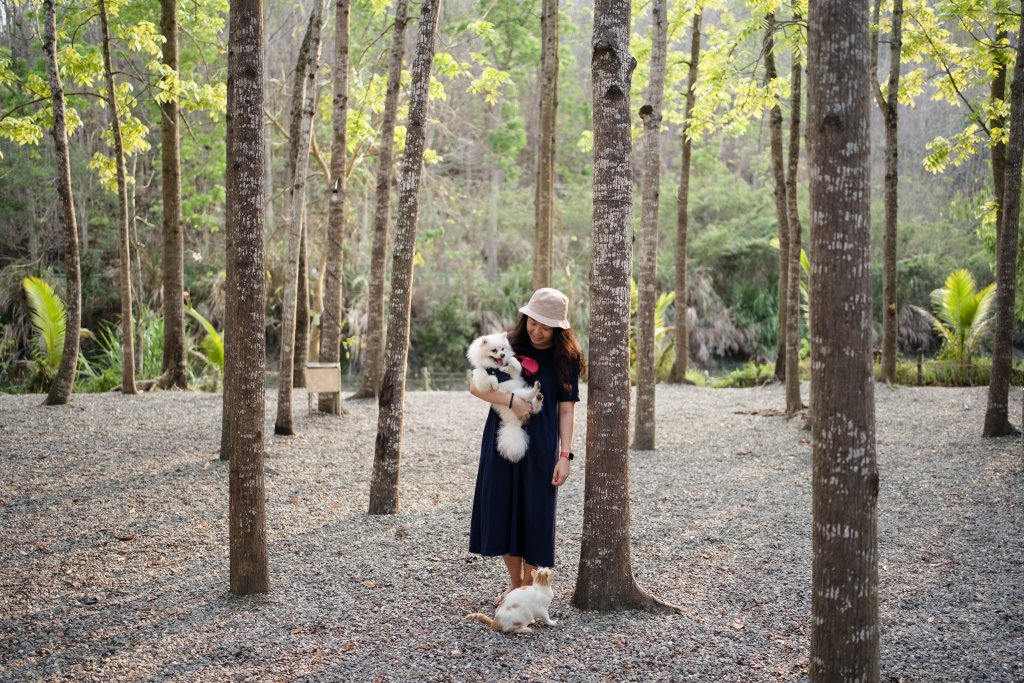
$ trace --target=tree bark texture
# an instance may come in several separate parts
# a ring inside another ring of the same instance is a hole
[[[264,479],[265,337],[264,220],[264,152],[262,124],[264,81],[262,0],[232,0],[229,14],[226,173],[226,239],[227,243],[225,325],[225,386],[223,420],[229,459],[229,523],[230,591],[237,595],[264,593],[270,590],[267,547]]]
[[[1009,421],[1008,404],[1013,348],[1013,335],[1015,323],[1014,305],[1016,290],[1016,276],[1022,166],[1024,154],[1024,42],[1018,41],[1016,60],[1010,96],[1010,128],[1005,160],[1005,182],[1002,204],[1002,224],[998,232],[996,282],[996,306],[992,363],[987,406],[983,432],[984,437],[1002,436],[1016,431]],[[1024,12],[1020,28],[1024,31]]]
[[[789,146],[787,162],[786,181],[787,220],[789,233],[787,263],[788,267],[786,308],[785,357],[786,411],[790,416],[802,409],[799,357],[801,307],[800,300],[802,227],[799,214],[797,190],[797,176],[799,165],[801,138],[802,65],[798,53],[794,49],[791,85]],[[794,21],[798,26],[802,18],[795,13]]]
[[[639,243],[637,327],[637,397],[633,448],[640,450],[654,450],[656,438],[655,406],[656,398],[655,333],[656,279],[660,182],[660,145],[663,95],[666,65],[667,21],[667,0],[653,0],[651,33],[652,45],[647,103],[639,110],[643,122],[644,168],[643,177],[641,231]]]
[[[400,177],[387,334],[381,392],[378,403],[378,423],[369,504],[369,514],[393,514],[399,511],[399,475],[405,386],[413,280],[413,257],[415,252],[418,194],[423,165],[430,76],[435,52],[435,39],[439,10],[439,0],[422,0],[419,31],[413,65],[406,142]]]
[[[991,144],[991,168],[993,180],[993,191],[996,208],[996,226],[998,243],[998,232],[1003,224],[1003,200],[1005,192],[1005,171],[1007,154],[1006,143],[999,140]],[[1004,55],[1002,44],[1008,37],[1008,32],[1004,30],[996,33],[993,43],[996,47],[993,62],[995,69],[990,90],[990,97],[993,105],[1006,99],[1007,71],[1006,67],[1007,61]],[[993,115],[989,125],[989,131],[996,128],[1004,129],[1006,124],[1005,117],[1001,115]],[[993,112],[998,109],[993,106]]]
[[[379,396],[383,369],[385,321],[385,282],[388,236],[390,229],[390,201],[393,178],[394,133],[400,92],[400,78],[404,55],[404,34],[407,22],[407,12],[408,0],[396,0],[388,76],[376,173],[375,192],[375,204],[373,220],[366,336],[360,343],[363,356],[363,365],[361,385],[352,398],[367,398]]]
[[[320,53],[322,24],[325,0],[315,0],[297,61],[292,98],[292,113],[290,166],[294,169],[290,175],[283,216],[284,223],[290,226],[282,307],[281,341],[277,415],[274,429],[275,434],[290,435],[294,433],[292,404],[293,372],[295,355],[300,256],[302,247],[302,231],[306,182],[313,118],[315,114],[316,74]]]
[[[162,375],[159,383],[162,388],[172,387],[187,388],[184,308],[184,259],[180,164],[179,104],[176,96],[161,104],[161,140],[162,202],[163,212],[162,223],[163,245],[162,274],[162,306],[164,325]],[[161,0],[161,32],[165,40],[162,47],[163,64],[177,73],[179,69],[178,48],[178,0]]]
[[[309,357],[310,319],[311,304],[308,253],[308,213],[305,206],[305,192],[303,192],[302,220],[300,229],[299,264],[297,271],[295,333],[294,353],[292,366],[293,388],[305,388],[305,365]]]
[[[821,0],[810,5],[808,28],[808,133],[810,170],[811,266],[812,438],[813,578],[810,668],[812,681],[879,681],[879,636],[877,550],[877,508],[878,478],[875,440],[870,247],[869,14],[867,1]]]
[[[552,250],[555,203],[554,183],[555,167],[558,72],[558,32],[559,0],[542,0],[541,17],[541,68],[539,88],[539,131],[537,145],[537,166],[535,200],[535,219],[533,284],[535,289],[552,286]]]
[[[788,285],[789,273],[789,235],[783,136],[783,117],[781,105],[776,101],[771,108],[769,114],[770,148],[772,175],[774,182],[774,192],[780,244],[779,255],[777,334],[775,377],[782,381],[785,377],[785,358],[786,346]],[[769,86],[778,76],[774,53],[777,25],[774,13],[769,13],[766,17],[766,25],[763,47],[765,70],[765,85]]]
[[[339,362],[340,356],[343,298],[343,248],[345,233],[345,210],[347,198],[346,177],[347,144],[350,0],[336,0],[335,7],[336,22],[335,35],[334,93],[332,118],[331,183],[326,248],[326,262],[323,274],[324,302],[320,318],[320,337],[319,358],[321,362]],[[337,415],[342,411],[340,391],[337,395],[319,396],[319,410]]]
[[[872,82],[876,102],[882,115],[885,129],[885,180],[884,184],[885,218],[885,233],[883,253],[883,319],[881,379],[890,384],[895,383],[898,335],[897,264],[898,196],[898,98],[901,62],[903,0],[894,0],[889,55],[890,62],[887,83],[887,92],[883,94],[878,84],[878,31],[872,34]],[[873,22],[877,27],[880,17],[880,0],[875,1]]]
[[[637,62],[629,52],[630,1],[626,0],[598,0],[595,4],[592,46],[593,121],[594,125],[593,235],[591,285],[589,392],[587,419],[587,458],[582,545],[577,582],[572,602],[577,608],[607,611],[654,607],[660,603],[638,586],[632,570],[630,531],[629,425],[630,419],[629,342],[632,204],[630,96],[631,76]]]
[[[117,186],[119,209],[119,230],[121,314],[122,347],[123,351],[122,364],[122,392],[128,394],[136,394],[134,356],[130,242],[127,185],[127,178],[121,130],[113,76],[110,43],[110,32],[105,0],[99,0],[98,7],[102,32],[102,54],[105,72],[107,97],[110,108],[111,130],[113,140],[117,177]]]
[[[65,249],[64,257],[66,274],[66,315],[63,352],[58,370],[44,402],[45,405],[64,405],[70,401],[77,370],[81,321],[81,276],[78,234],[73,193],[71,183],[70,159],[66,123],[66,111],[63,86],[59,75],[56,42],[56,23],[55,0],[43,0],[44,22],[43,49],[46,59],[53,111],[53,123],[52,134],[54,142],[56,165],[56,183],[58,198],[57,214]]]
[[[682,152],[679,186],[677,196],[677,237],[675,251],[675,265],[676,269],[675,282],[675,359],[669,378],[670,383],[683,383],[687,372],[689,352],[687,243],[688,233],[688,207],[692,152],[692,141],[688,134],[687,129],[695,102],[695,89],[699,71],[699,62],[701,46],[701,29],[702,13],[695,12],[692,23],[691,53],[688,74],[688,81],[683,132],[681,136]]]

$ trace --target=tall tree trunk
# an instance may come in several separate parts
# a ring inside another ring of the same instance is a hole
[[[656,269],[657,265],[659,201],[660,191],[660,145],[663,95],[666,65],[667,21],[667,0],[654,0],[651,5],[652,11],[650,76],[646,104],[638,111],[643,123],[644,165],[642,195],[642,211],[639,256],[637,323],[637,398],[633,447],[639,450],[653,450],[655,446],[656,423],[655,418],[656,385],[655,344]]]
[[[771,164],[774,187],[774,193],[780,245],[779,256],[777,341],[776,350],[775,377],[779,380],[785,380],[785,359],[788,306],[789,252],[789,234],[784,155],[783,148],[783,118],[781,106],[777,101],[771,106],[769,118]],[[774,13],[766,15],[766,25],[763,47],[765,70],[765,85],[769,86],[778,76],[774,53],[775,37],[777,25]]]
[[[537,146],[537,166],[535,200],[535,224],[533,278],[534,289],[552,285],[552,248],[555,201],[554,185],[555,167],[558,73],[558,32],[559,0],[542,0],[541,19],[541,80],[539,84],[539,130]]]
[[[675,251],[676,278],[675,283],[675,359],[668,381],[677,384],[685,382],[689,356],[688,295],[687,274],[688,206],[691,170],[692,142],[687,131],[695,102],[695,90],[698,73],[701,44],[701,29],[702,13],[696,10],[692,22],[691,53],[689,67],[685,112],[682,136],[682,156],[680,172],[680,183],[677,196],[677,237]]]
[[[322,22],[325,0],[316,0],[312,9],[304,39],[297,60],[292,98],[291,153],[290,157],[294,170],[290,175],[283,216],[284,222],[290,226],[283,297],[277,415],[274,430],[275,434],[289,435],[294,433],[292,404],[293,372],[295,355],[299,277],[302,246],[302,230],[306,181],[308,167],[312,124],[315,113],[316,73],[320,54]],[[308,316],[308,299],[307,308],[302,314]]]
[[[110,107],[111,128],[117,173],[117,186],[119,206],[120,236],[120,265],[121,321],[123,357],[122,362],[122,391],[127,394],[137,394],[135,382],[131,277],[131,263],[127,187],[127,178],[121,130],[113,76],[110,43],[110,33],[105,0],[99,0],[98,5],[102,31],[102,53],[105,72],[107,96]]]
[[[160,104],[160,148],[164,217],[164,255],[161,278],[163,286],[164,338],[163,374],[160,379],[160,388],[175,387],[182,389],[188,388],[188,378],[185,372],[184,254],[181,213],[181,156],[178,129],[178,101],[176,96]],[[165,66],[178,73],[178,0],[160,0],[160,32],[164,37],[163,53]]]
[[[1006,67],[1007,61],[1002,45],[1008,38],[1008,32],[1004,30],[998,30],[993,41],[994,49],[993,61],[994,71],[990,89],[991,111],[998,112],[1006,96],[1007,71]],[[1005,192],[1005,172],[1007,157],[1006,144],[1000,139],[991,144],[991,168],[993,180],[993,197],[996,207],[996,220],[997,244],[999,237],[999,231],[1003,223],[1003,200]],[[995,113],[990,120],[989,131],[996,128],[1004,129],[1006,124],[1005,116]]]
[[[497,158],[490,158],[490,176],[489,189],[487,238],[485,248],[485,271],[489,281],[494,281],[498,272],[499,212],[498,203],[503,175],[502,169]],[[492,129],[496,134],[500,131],[502,123],[501,107],[495,106],[491,110]]]
[[[785,354],[786,412],[791,415],[803,408],[801,396],[799,359],[800,294],[801,268],[800,257],[802,238],[802,229],[799,213],[797,191],[797,176],[799,164],[801,141],[801,117],[802,67],[798,50],[793,50],[793,57],[790,109],[791,118],[786,180],[787,218],[789,232],[787,261],[788,265],[787,290],[786,345]],[[794,23],[799,25],[802,18],[795,12]]]
[[[298,279],[296,293],[295,342],[293,360],[293,387],[305,388],[305,365],[308,359],[310,330],[310,288],[308,254],[308,217],[305,205],[305,195],[303,191],[302,208],[303,217],[300,231],[299,264],[297,271]]]
[[[808,28],[808,123],[812,262],[811,285],[811,347],[813,427],[812,432],[813,470],[812,503],[813,520],[812,603],[810,670],[812,681],[879,681],[879,632],[877,550],[877,497],[879,484],[876,459],[873,364],[871,344],[870,215],[870,85],[869,14],[867,2],[820,0],[810,5]]]
[[[343,297],[343,246],[344,242],[347,193],[346,182],[347,144],[350,0],[336,0],[336,29],[333,112],[332,121],[333,131],[331,157],[331,188],[326,246],[326,266],[323,271],[324,285],[324,303],[320,319],[320,337],[319,358],[321,362],[339,362],[340,356]],[[337,415],[342,412],[341,398],[340,394],[319,397],[319,410]]]
[[[413,258],[415,250],[418,194],[422,171],[430,77],[435,51],[435,38],[439,9],[439,0],[422,0],[417,43],[411,77],[409,115],[398,198],[395,242],[392,266],[392,280],[384,370],[378,406],[378,425],[368,510],[370,514],[393,514],[399,511],[399,476],[404,399],[413,280]]]
[[[596,0],[594,13],[592,67],[594,144],[593,227],[590,334],[589,403],[587,414],[587,458],[582,545],[577,582],[572,602],[577,608],[607,611],[627,609],[666,607],[637,584],[632,569],[630,534],[629,420],[622,417],[630,414],[629,345],[632,209],[630,94],[631,76],[637,62],[629,52],[630,1],[626,0]]]
[[[1009,422],[1008,403],[1013,347],[1013,336],[1015,321],[1014,306],[1016,290],[1016,281],[1022,165],[1024,154],[1024,42],[1018,41],[1010,99],[1010,124],[1009,139],[1006,150],[1005,184],[1002,203],[1002,224],[998,232],[996,305],[992,362],[987,406],[983,434],[986,438],[1018,432]],[[1017,36],[1024,36],[1024,3],[1022,3],[1021,29]]]
[[[396,0],[395,13],[388,77],[375,182],[375,206],[373,220],[366,338],[360,342],[364,357],[361,384],[351,399],[376,397],[380,394],[384,360],[385,305],[385,282],[388,234],[390,229],[390,196],[393,179],[393,142],[400,90],[400,78],[404,55],[404,34],[406,26],[408,0]]]
[[[881,379],[890,384],[895,383],[898,334],[897,323],[898,311],[897,286],[898,170],[898,97],[901,62],[903,0],[894,0],[889,56],[890,60],[886,94],[878,85],[878,68],[879,42],[877,29],[872,35],[872,83],[875,101],[881,112],[885,128],[885,233],[883,257],[883,321]],[[876,27],[879,23],[881,0],[875,0],[873,23]]]
[[[74,198],[71,183],[70,159],[66,123],[66,111],[63,86],[59,75],[56,36],[55,0],[44,0],[43,4],[45,21],[43,47],[46,58],[53,111],[53,123],[52,134],[54,141],[56,164],[56,182],[58,198],[57,215],[65,247],[64,260],[66,279],[66,314],[63,352],[56,376],[44,401],[44,405],[63,405],[69,403],[77,370],[81,321],[81,277],[79,247]]]
[[[262,0],[231,0],[229,28],[225,203],[227,249],[225,302],[225,386],[222,427],[229,457],[229,529],[230,591],[238,596],[266,592],[270,589],[267,546],[264,477],[265,339],[264,218],[264,153],[262,117],[264,93],[264,41]]]

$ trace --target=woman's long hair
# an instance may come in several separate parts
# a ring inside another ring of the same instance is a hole
[[[553,333],[552,340],[558,379],[566,391],[571,389],[571,374],[574,363],[579,365],[580,377],[586,377],[586,363],[581,345],[573,330],[553,327]],[[527,328],[527,316],[521,313],[516,323],[508,332],[508,337],[516,353],[523,353],[531,344]]]

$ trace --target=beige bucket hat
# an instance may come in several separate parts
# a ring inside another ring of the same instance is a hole
[[[520,312],[537,321],[550,327],[558,327],[564,329],[570,329],[570,324],[567,319],[568,307],[568,297],[558,290],[551,288],[540,288],[533,294],[528,304],[520,308]]]

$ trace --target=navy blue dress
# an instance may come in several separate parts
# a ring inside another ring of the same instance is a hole
[[[488,556],[511,555],[521,557],[530,565],[541,567],[554,567],[555,525],[557,489],[551,482],[559,451],[558,416],[558,402],[579,402],[578,378],[580,369],[574,363],[569,386],[561,387],[554,364],[554,348],[536,349],[528,345],[520,351],[538,362],[539,369],[536,376],[526,381],[540,380],[544,403],[541,411],[524,424],[530,439],[525,458],[516,463],[511,463],[499,454],[496,447],[497,429],[500,423],[497,412],[491,408],[484,429],[472,512],[469,547],[470,552]]]

